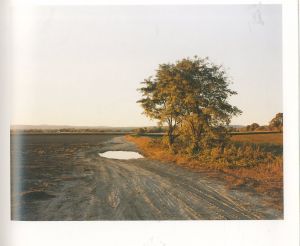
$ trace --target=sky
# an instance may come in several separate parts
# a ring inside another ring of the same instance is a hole
[[[261,125],[267,124],[278,112],[282,112],[282,46],[281,9],[280,5],[210,5],[174,6],[56,6],[16,7],[13,13],[12,26],[12,46],[11,124],[41,125],[112,126],[142,126],[155,125],[157,121],[150,121],[142,112],[142,108],[136,102],[141,96],[137,90],[144,79],[154,74],[159,64],[172,62],[196,55],[200,57],[209,57],[211,61],[224,66],[233,83],[229,86],[239,94],[230,97],[230,102],[242,110],[242,115],[233,118],[231,124],[246,125],[255,122]]]

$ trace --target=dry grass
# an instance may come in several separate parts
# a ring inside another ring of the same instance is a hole
[[[184,154],[175,154],[170,151],[163,145],[159,139],[154,139],[147,137],[141,137],[127,136],[127,140],[135,142],[147,158],[168,162],[172,162],[185,167],[199,170],[214,178],[223,179],[227,184],[227,188],[240,188],[248,190],[252,190],[272,197],[275,202],[274,206],[281,207],[282,203],[283,177],[283,160],[282,155],[276,155],[270,152],[266,152],[260,149],[257,144],[253,146],[247,144],[243,147],[234,147],[234,144],[222,151],[217,148],[211,150],[201,155],[194,157],[190,157]],[[282,133],[275,136],[268,136],[266,141],[262,136],[251,135],[244,136],[234,136],[236,140],[254,143],[280,142],[280,137],[282,142]],[[253,142],[249,141],[253,138]]]
[[[231,140],[238,142],[245,142],[261,144],[262,143],[267,143],[272,144],[283,145],[283,134],[281,133],[273,133],[271,134],[258,134],[240,135],[235,135],[231,137]]]

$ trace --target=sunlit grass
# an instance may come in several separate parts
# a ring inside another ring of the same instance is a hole
[[[258,134],[240,135],[235,135],[231,137],[231,140],[239,142],[261,143],[267,143],[274,144],[283,145],[283,134],[281,133],[273,133],[271,134]]]

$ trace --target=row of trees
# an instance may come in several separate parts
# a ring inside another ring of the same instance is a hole
[[[283,113],[277,113],[273,119],[269,122],[269,125],[265,125],[261,126],[257,123],[253,123],[242,128],[238,129],[238,131],[242,131],[243,132],[248,131],[246,132],[253,131],[278,131],[282,132],[283,130]]]
[[[153,133],[165,133],[166,131],[165,127],[161,126],[156,126],[158,127],[143,127],[135,129],[134,128],[134,132],[136,132],[138,134]]]
[[[204,148],[211,147],[225,143],[227,138],[227,129],[232,117],[242,113],[239,109],[228,102],[228,98],[237,93],[229,88],[230,81],[223,67],[214,64],[207,58],[202,59],[196,56],[193,59],[185,58],[173,64],[161,64],[157,70],[155,76],[147,78],[142,82],[143,86],[139,90],[142,94],[142,99],[138,101],[144,109],[144,113],[150,118],[158,120],[161,125],[167,125],[167,136],[166,141],[170,149],[174,151],[184,148],[193,153],[198,153]]]

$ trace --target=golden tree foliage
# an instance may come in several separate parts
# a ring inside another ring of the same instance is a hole
[[[175,145],[180,147],[179,150],[186,147],[191,154],[199,153],[202,149],[225,143],[226,138],[226,128],[233,116],[242,113],[238,108],[229,104],[228,100],[229,96],[237,94],[229,88],[230,82],[222,66],[218,66],[210,62],[208,58],[202,59],[195,56],[193,59],[186,58],[176,62],[175,64],[161,64],[156,72],[155,76],[147,79],[142,82],[144,86],[138,90],[142,93],[142,99],[138,101],[142,106],[146,115],[151,118],[159,120],[160,124],[167,124],[168,128],[167,135],[167,141],[170,148],[174,150]],[[177,138],[178,144],[174,143]]]

